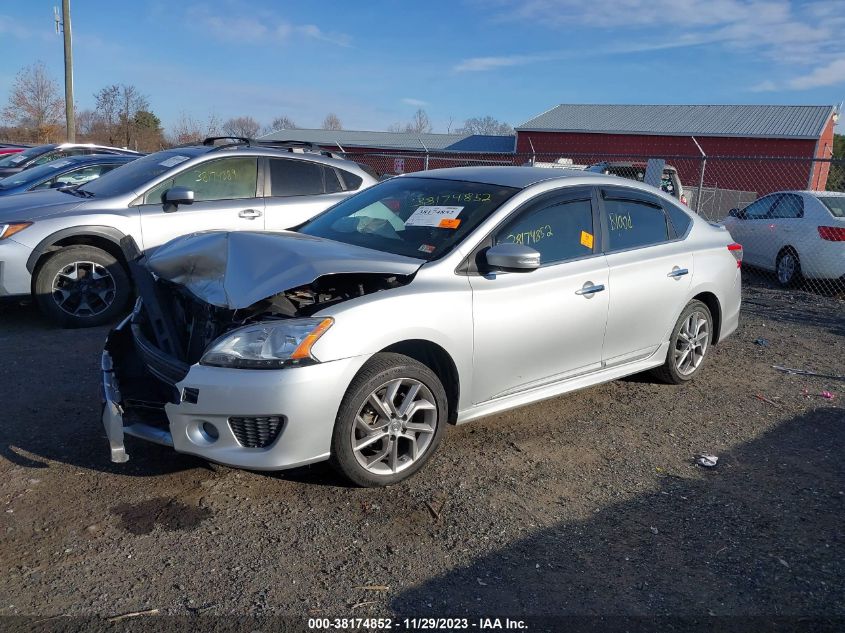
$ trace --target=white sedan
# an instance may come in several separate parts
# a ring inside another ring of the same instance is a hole
[[[845,193],[817,191],[786,191],[769,194],[757,200],[743,209],[733,209],[723,223],[734,239],[743,246],[745,264],[775,272],[779,283],[784,286],[792,286],[802,278],[823,279],[845,279]]]

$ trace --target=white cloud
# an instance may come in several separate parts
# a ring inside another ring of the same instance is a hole
[[[794,77],[786,82],[786,87],[796,90],[801,90],[834,85],[845,83],[845,57],[834,61],[822,67],[817,68],[806,75]]]
[[[597,31],[596,38],[607,38],[609,46],[597,46],[596,54],[606,53],[610,48],[622,53],[706,45],[723,48],[725,55],[751,56],[775,62],[778,68],[794,71],[799,68],[825,66],[812,73],[814,79],[803,81],[798,78],[784,82],[785,87],[795,89],[832,84],[833,78],[841,76],[835,63],[845,56],[845,41],[841,37],[845,24],[845,13],[842,2],[818,1],[792,4],[789,0],[609,0],[594,0],[586,3],[581,0],[485,0],[485,6],[493,5],[494,20],[507,23],[520,22],[556,29],[588,28]],[[546,61],[548,56],[526,54],[503,57],[481,57],[461,62],[456,69],[467,70],[489,70],[494,68]],[[613,45],[611,36],[622,29],[626,40],[643,43],[628,45]],[[671,40],[654,42],[654,33],[672,34]],[[756,88],[770,90],[769,84],[762,82]]]
[[[520,66],[543,61],[548,61],[557,57],[553,55],[511,55],[507,56],[476,57],[463,60],[454,66],[453,70],[457,72],[475,72],[486,71],[506,67]]]
[[[423,107],[429,104],[428,102],[421,100],[413,98],[406,97],[401,99],[401,102],[407,105],[418,107]]]
[[[314,24],[294,24],[266,11],[257,11],[248,5],[242,5],[231,2],[227,17],[222,17],[216,12],[212,13],[205,6],[197,5],[188,8],[187,13],[191,23],[219,40],[243,43],[245,42],[265,44],[286,42],[296,37],[321,41],[344,47],[352,46],[350,36],[340,33],[327,33]]]

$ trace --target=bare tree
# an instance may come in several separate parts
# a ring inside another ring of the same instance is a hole
[[[185,112],[181,112],[175,123],[172,126],[168,135],[168,141],[174,145],[181,145],[199,141],[204,138],[204,128],[195,119]]]
[[[481,117],[475,117],[465,120],[464,125],[454,131],[460,134],[504,135],[512,135],[515,131],[509,124],[500,121],[488,115]]]
[[[265,132],[270,133],[283,129],[287,130],[298,129],[298,125],[288,116],[284,115],[273,119],[270,125],[265,128]]]
[[[405,128],[404,127],[401,123],[393,123],[388,126],[387,129],[388,132],[398,133],[403,132]]]
[[[342,124],[338,116],[333,113],[329,113],[325,118],[322,124],[322,129],[327,130],[342,130],[343,128]]]
[[[424,133],[430,133],[432,130],[432,126],[429,118],[426,112],[421,108],[419,108],[414,115],[410,123],[405,126],[405,132],[421,134]]]
[[[91,137],[95,132],[97,118],[96,113],[90,109],[80,110],[76,107],[75,112],[75,124],[77,135],[84,137]]]
[[[20,70],[11,86],[8,103],[2,114],[5,119],[15,125],[30,129],[41,141],[57,136],[60,130],[64,107],[64,102],[60,95],[58,84],[49,76],[43,63],[39,61]]]
[[[149,103],[145,96],[140,93],[137,88],[131,85],[121,85],[113,84],[103,88],[95,94],[96,106],[97,125],[106,142],[110,144],[122,144],[129,148],[135,139],[137,128],[135,122],[136,113],[149,110]]]
[[[224,132],[229,135],[248,138],[254,138],[258,133],[260,129],[260,125],[255,119],[250,116],[242,116],[240,117],[231,118],[224,123],[222,127]]]

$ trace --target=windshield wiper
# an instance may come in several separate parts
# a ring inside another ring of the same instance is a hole
[[[58,190],[62,192],[62,193],[66,193],[78,197],[84,197],[86,198],[94,196],[88,192],[83,191],[76,188],[59,188]]]

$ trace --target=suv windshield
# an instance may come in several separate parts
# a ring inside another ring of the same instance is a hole
[[[18,153],[12,154],[1,159],[0,160],[0,167],[16,167],[30,159],[38,156],[51,150],[54,146],[41,146],[33,147]]]
[[[430,260],[438,258],[450,250],[493,212],[516,193],[518,189],[480,183],[412,177],[398,177],[370,188],[336,205],[326,212],[301,227],[298,232],[395,254]]]
[[[191,148],[181,148],[157,152],[135,160],[85,184],[79,190],[93,195],[97,197],[106,197],[124,194],[144,189],[151,180],[195,156],[199,152],[197,147]]]

